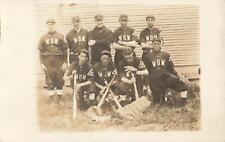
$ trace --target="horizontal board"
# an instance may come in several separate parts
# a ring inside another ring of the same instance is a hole
[[[47,19],[52,18],[56,19],[57,23],[57,30],[65,35],[69,31],[72,29],[71,20],[72,16],[77,15],[81,16],[82,27],[88,30],[92,30],[95,25],[94,20],[94,15],[100,13],[104,14],[104,23],[107,27],[113,31],[119,27],[118,17],[122,13],[128,14],[129,20],[129,26],[135,29],[134,35],[139,36],[141,31],[146,27],[146,23],[145,19],[147,15],[152,14],[156,15],[156,21],[155,26],[161,29],[163,32],[165,44],[161,49],[170,53],[176,66],[199,65],[199,7],[195,5],[131,5],[105,5],[83,4],[37,4],[35,6],[37,33],[34,37],[39,40],[40,36],[47,32],[46,23],[45,25]],[[141,57],[142,53],[142,49],[138,47],[135,51],[137,56]],[[113,49],[112,53],[113,57],[115,52]]]

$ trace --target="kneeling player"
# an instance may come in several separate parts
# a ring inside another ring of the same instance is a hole
[[[107,84],[111,81],[113,77],[117,72],[116,68],[113,62],[112,61],[110,52],[106,50],[103,50],[101,53],[101,58],[100,56],[101,62],[97,63],[93,66],[93,70],[94,76],[92,79],[92,80],[95,84],[99,90],[100,92],[100,94],[105,91]],[[112,84],[113,87],[116,82],[115,79]],[[112,89],[114,88],[112,87],[111,87]]]
[[[161,51],[161,39],[159,38],[154,38],[152,42],[153,42],[153,51],[152,53],[148,53],[143,59],[146,67],[149,73],[149,77],[150,87],[153,94],[153,103],[157,104],[165,100],[165,89],[170,88],[174,90],[179,91],[182,99],[182,105],[185,105],[187,96],[187,87],[184,82],[183,82],[185,78],[174,70],[174,65],[168,53]],[[160,99],[163,98],[163,100]]]
[[[140,77],[143,75],[149,74],[148,73],[143,62],[140,58],[133,56],[133,52],[131,48],[127,48],[127,49],[123,51],[125,59],[120,62],[119,65],[119,72],[121,79],[120,83],[118,83],[119,93],[120,95],[121,105],[125,105],[135,100],[135,90],[134,83],[137,87],[137,91],[139,96],[143,96],[142,89],[143,91],[143,79]],[[125,97],[127,98],[124,98]]]
[[[89,107],[95,105],[95,100],[96,88],[94,84],[90,81],[88,80],[93,76],[93,72],[88,62],[88,50],[84,49],[82,49],[79,54],[78,57],[78,62],[73,62],[70,66],[67,73],[65,75],[65,79],[69,78],[71,82],[71,86],[74,86],[73,75],[76,71],[76,79],[77,83],[76,88],[78,93],[79,105],[80,110],[85,110]]]

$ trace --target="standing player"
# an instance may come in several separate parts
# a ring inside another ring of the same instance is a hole
[[[161,51],[161,39],[159,38],[154,38],[153,41],[153,52],[149,53],[144,56],[144,62],[149,73],[149,77],[150,87],[153,94],[153,103],[155,104],[159,104],[161,100],[162,101],[165,101],[165,89],[170,88],[174,90],[179,91],[182,99],[182,104],[180,105],[184,105],[186,104],[187,92],[187,87],[184,82],[183,84],[185,78],[174,70],[174,65],[168,53]],[[163,98],[163,100],[160,99]]]
[[[56,96],[57,94],[60,99],[63,94],[63,83],[64,85],[63,75],[67,67],[67,58],[66,49],[67,51],[66,45],[64,41],[63,35],[55,31],[55,20],[51,19],[50,19],[48,20],[47,21],[48,33],[42,36],[39,43],[38,48],[40,52],[40,56],[41,66],[46,76],[46,80],[48,91],[48,95],[50,95],[50,100],[53,100],[51,99],[55,94],[54,88],[55,90],[56,88]]]
[[[119,62],[124,59],[122,51],[125,48],[130,48],[130,47],[134,49],[136,45],[136,43],[135,38],[133,34],[135,29],[128,27],[128,16],[125,14],[123,14],[119,16],[119,21],[121,26],[113,32],[113,47],[116,51],[115,53],[114,62],[117,68],[119,63]]]
[[[162,31],[160,29],[154,26],[155,22],[155,16],[153,15],[148,15],[146,18],[147,28],[145,28],[145,29],[141,31],[140,36],[140,41],[143,48],[142,47],[143,51],[142,57],[146,54],[152,50],[152,42],[153,38],[159,37],[161,41],[161,43],[165,43],[163,42]]]
[[[79,53],[81,49],[87,49],[88,51],[88,46],[87,35],[88,31],[82,28],[81,25],[81,21],[79,16],[74,16],[72,19],[73,28],[66,36],[66,40],[68,44],[69,63],[71,63],[78,60],[78,53]]]
[[[94,105],[95,100],[96,88],[95,86],[89,79],[93,77],[93,71],[92,71],[89,63],[88,62],[88,50],[84,49],[82,49],[79,51],[78,60],[77,62],[73,62],[70,66],[67,73],[65,74],[64,79],[64,80],[68,79],[71,81],[71,85],[74,86],[74,72],[76,69],[76,79],[77,83],[76,87],[78,94],[79,102],[79,106],[80,110],[85,110],[89,107],[93,105]],[[88,102],[85,101],[85,98],[87,98]]]
[[[119,63],[118,70],[121,80],[118,86],[119,90],[120,90],[118,94],[124,95],[128,96],[125,98],[131,99],[131,102],[135,100],[135,96],[133,84],[136,82],[137,89],[139,96],[143,96],[142,89],[143,91],[143,82],[141,76],[144,75],[148,74],[148,73],[145,67],[144,63],[140,58],[133,56],[133,52],[131,48],[126,48],[128,49],[124,50],[124,56],[125,60],[123,60]],[[132,77],[132,75],[133,73],[135,78]],[[125,101],[124,98],[123,100]]]
[[[99,14],[98,14],[93,18],[95,19],[96,27],[92,30],[89,32],[88,37],[88,44],[91,48],[91,64],[93,65],[98,62],[100,62],[100,55],[103,50],[107,50],[110,51],[110,45],[112,42],[112,31],[105,27],[103,23],[103,15]]]

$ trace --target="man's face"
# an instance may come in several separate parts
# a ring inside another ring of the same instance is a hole
[[[74,29],[79,29],[80,27],[80,20],[75,20],[77,21],[72,21],[72,22]]]
[[[130,54],[124,54],[124,56],[125,60],[129,63],[133,61],[133,53],[128,53]]]
[[[153,45],[153,50],[156,51],[160,51],[161,49],[161,43],[159,41],[155,41],[151,44]]]
[[[87,62],[88,60],[87,54],[83,53],[80,53],[78,57],[80,63],[82,64]]]
[[[103,19],[95,19],[96,26],[99,27],[103,27]]]
[[[150,27],[154,26],[155,20],[152,18],[148,18],[146,21],[148,27]]]
[[[47,24],[48,32],[50,32],[51,33],[55,31],[55,24],[53,23],[49,23]]]
[[[103,65],[103,66],[107,66],[108,65],[110,61],[110,57],[107,55],[102,55],[101,57],[101,61]]]
[[[127,19],[122,19],[118,22],[120,22],[121,27],[127,27],[128,21]]]

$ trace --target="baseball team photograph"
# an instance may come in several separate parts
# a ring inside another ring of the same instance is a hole
[[[199,88],[200,75],[199,52],[199,22],[198,7],[194,5],[168,5],[162,6],[140,5],[89,5],[72,3],[68,4],[46,5],[42,4],[36,6],[38,25],[40,26],[36,46],[38,57],[37,93],[37,110],[38,122],[41,130],[46,131],[104,131],[108,130],[119,131],[196,131],[201,129],[200,86]]]

